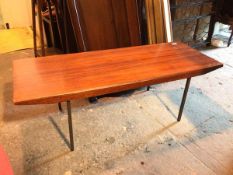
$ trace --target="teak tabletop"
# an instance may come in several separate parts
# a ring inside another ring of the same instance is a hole
[[[13,62],[13,99],[14,103],[19,105],[49,103],[55,103],[69,100],[101,95],[109,93],[141,87],[180,79],[188,78],[204,74],[223,66],[223,64],[206,56],[182,43],[168,43],[164,44],[149,45],[99,51],[86,52],[73,54],[59,55],[45,57],[17,60]]]

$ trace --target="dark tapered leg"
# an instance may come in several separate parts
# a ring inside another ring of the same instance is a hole
[[[183,95],[182,102],[181,103],[179,112],[177,121],[180,121],[181,119],[184,107],[187,95],[190,84],[191,78],[188,78],[186,82],[186,83]]]
[[[38,20],[39,26],[40,37],[41,51],[41,56],[45,56],[45,51],[44,36],[43,26],[42,11],[42,0],[37,0],[37,4],[38,10],[37,15],[38,13],[38,18],[39,22]]]
[[[230,37],[228,41],[228,48],[231,44],[231,42],[233,35],[233,25],[232,28],[231,26],[232,30]]]
[[[63,112],[62,106],[60,101],[58,104],[59,111],[62,112]]]
[[[55,41],[54,36],[55,28],[53,20],[52,10],[51,5],[51,0],[47,0],[48,9],[49,13],[50,23],[51,21],[50,25],[51,23],[50,28],[51,39],[53,47],[55,47]]]
[[[147,91],[151,90],[150,89],[150,86],[147,86]]]
[[[214,31],[216,20],[215,21],[215,16],[212,16],[210,22],[208,36],[206,40],[206,43],[209,45],[211,45],[211,41]]]
[[[35,0],[31,0],[32,6],[32,23],[33,37],[34,52],[35,57],[37,57],[37,43],[36,38],[37,40],[36,35],[36,20],[35,5]]]
[[[72,121],[71,106],[71,102],[69,101],[67,101],[67,105],[68,117],[69,130],[70,140],[70,150],[73,151],[74,151],[74,147],[73,134]]]
[[[89,100],[90,103],[97,103],[98,101],[98,97],[90,97]]]

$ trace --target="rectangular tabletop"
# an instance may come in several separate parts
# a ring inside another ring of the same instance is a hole
[[[99,51],[86,52],[73,54],[59,55],[45,57],[17,60],[13,62],[13,100],[15,104],[30,104],[53,103],[82,98],[101,95],[145,86],[201,75],[207,73],[223,66],[221,63],[204,55],[182,43],[168,43],[166,44],[161,44],[149,45]]]

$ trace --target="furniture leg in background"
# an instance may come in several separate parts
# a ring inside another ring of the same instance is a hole
[[[43,27],[42,14],[42,4],[41,0],[37,0],[37,2],[38,12],[37,10],[38,18],[39,28],[40,36],[41,52],[41,56],[45,56],[45,50],[44,35]]]
[[[35,0],[33,0],[31,1],[32,7],[32,23],[33,37],[34,52],[34,56],[37,57],[37,47],[36,32],[36,14],[35,10],[36,4]]]
[[[219,0],[214,2],[213,8],[215,12],[211,17],[209,28],[208,37],[206,40],[207,43],[211,43],[211,41],[214,31],[215,23],[218,22],[223,23],[221,24],[229,25],[232,30],[233,28],[233,15],[232,11],[233,1],[231,0]],[[233,29],[232,31],[227,44],[228,48],[230,46],[233,34]]]
[[[233,35],[233,25],[230,27],[232,31],[230,37],[228,41],[228,48],[231,44],[231,42]]]
[[[33,37],[34,49],[34,53],[35,57],[38,57],[37,41],[36,26],[36,14],[38,15],[38,19],[40,38],[41,55],[41,56],[45,56],[45,52],[44,35],[43,29],[42,16],[42,10],[41,6],[42,6],[41,0],[33,0],[31,1],[32,3],[32,23]],[[37,7],[37,11],[36,9]]]

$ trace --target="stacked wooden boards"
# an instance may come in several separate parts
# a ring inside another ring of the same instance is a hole
[[[170,9],[169,0],[146,0],[145,3],[147,20],[148,38],[149,45],[150,44],[156,43],[171,42],[172,40],[172,31],[171,26]]]

